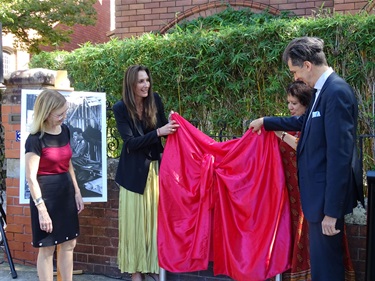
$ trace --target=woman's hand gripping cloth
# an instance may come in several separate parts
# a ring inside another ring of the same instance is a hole
[[[160,192],[158,218],[158,247],[159,263],[162,268],[172,272],[189,272],[207,269],[209,261],[213,261],[214,275],[225,274],[238,281],[261,281],[274,276],[290,268],[291,242],[291,224],[289,203],[277,138],[273,132],[262,131],[260,135],[248,131],[242,138],[218,143],[200,131],[175,112],[171,117],[181,126],[176,133],[168,136],[160,169]]]

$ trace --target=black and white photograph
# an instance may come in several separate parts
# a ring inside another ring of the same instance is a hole
[[[105,93],[93,92],[58,91],[65,96],[69,106],[66,118],[63,122],[68,126],[70,133],[70,143],[72,151],[72,160],[77,180],[84,202],[107,202],[107,167],[106,144],[106,100]],[[21,107],[21,139],[20,172],[20,204],[25,204],[29,203],[30,194],[25,175],[25,142],[29,134],[29,127],[33,119],[33,109],[36,98],[42,90],[22,90]]]

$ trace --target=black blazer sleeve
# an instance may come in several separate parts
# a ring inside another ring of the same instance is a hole
[[[303,115],[299,117],[292,116],[294,117],[264,117],[264,129],[267,131],[276,131],[280,130],[289,131],[301,131],[305,116],[305,113],[304,115]]]
[[[128,151],[137,150],[144,148],[150,145],[158,142],[158,138],[156,129],[144,135],[141,125],[140,123],[135,124],[131,119],[127,109],[123,101],[119,101],[113,106],[113,110],[115,118],[118,131],[120,134],[123,141],[124,145]]]

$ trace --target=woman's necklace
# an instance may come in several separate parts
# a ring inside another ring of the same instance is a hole
[[[137,113],[140,119],[142,118],[143,112],[143,103],[140,103],[137,107]]]

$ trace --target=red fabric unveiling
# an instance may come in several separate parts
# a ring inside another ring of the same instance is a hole
[[[209,260],[213,261],[215,275],[223,274],[239,281],[261,281],[274,276],[290,268],[291,248],[291,223],[289,202],[277,138],[274,133],[264,131],[259,135],[248,130],[242,138],[221,142],[216,142],[193,126],[175,112],[172,117],[181,126],[176,133],[168,136],[160,169],[160,193],[158,219],[158,245],[159,263],[161,267],[171,272],[189,272],[207,269]]]

